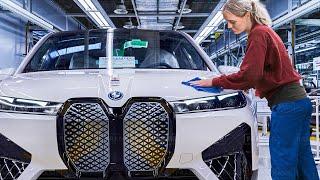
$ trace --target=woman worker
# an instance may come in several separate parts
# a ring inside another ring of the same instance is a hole
[[[294,69],[283,43],[279,36],[270,28],[271,22],[270,16],[264,6],[258,0],[228,0],[223,8],[223,15],[230,29],[236,34],[247,32],[248,38],[246,53],[239,72],[229,75],[223,75],[219,77],[211,79],[207,79],[193,82],[193,84],[201,86],[219,86],[229,89],[239,89],[246,90],[252,88],[256,88],[256,94],[262,98],[266,98],[272,111],[271,120],[270,139],[269,143],[271,159],[271,171],[272,179],[277,180],[293,180],[297,179],[314,180],[318,180],[319,178],[311,150],[310,143],[310,133],[309,129],[312,110],[312,105],[299,81],[301,77]]]

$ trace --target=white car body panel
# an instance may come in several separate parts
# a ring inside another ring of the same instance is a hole
[[[126,69],[122,70],[114,70],[114,74],[120,79],[120,86],[112,86],[109,79],[110,79],[105,70],[89,70],[81,71],[79,70],[65,71],[40,72],[20,74],[1,82],[2,87],[1,90],[0,95],[4,96],[43,100],[58,102],[64,102],[71,97],[99,97],[105,100],[112,107],[120,107],[131,97],[145,97],[149,96],[154,97],[162,97],[168,101],[172,101],[197,98],[216,95],[218,94],[196,91],[192,88],[181,84],[182,81],[186,81],[198,76],[202,77],[211,78],[217,75],[210,71],[178,70],[137,70]],[[120,90],[126,95],[119,101],[115,102],[107,98],[107,92],[115,91]],[[228,90],[223,93],[230,93],[235,91]],[[56,93],[58,89],[60,93]],[[45,86],[46,91],[43,90]]]

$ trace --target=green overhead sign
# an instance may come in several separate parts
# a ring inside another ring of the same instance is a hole
[[[148,46],[148,41],[143,41],[139,39],[132,39],[131,41],[127,41],[124,43],[122,48],[120,49],[115,49],[113,53],[114,56],[124,56],[124,50],[128,48],[147,48]]]
[[[128,41],[124,43],[124,45],[123,49],[130,48],[147,48],[148,46],[148,41],[142,41],[139,39],[133,39],[130,41]]]

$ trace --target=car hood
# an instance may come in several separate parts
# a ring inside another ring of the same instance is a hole
[[[172,101],[217,95],[216,93],[200,92],[191,87],[182,84],[181,82],[189,80],[195,77],[202,77],[211,78],[219,75],[209,71],[183,70],[148,70],[126,69],[118,69],[111,72],[104,70],[83,70],[39,72],[19,74],[3,80],[0,85],[0,95],[5,96],[57,102],[64,102],[71,98],[96,97],[102,98],[110,107],[118,107],[123,105],[126,101],[132,97],[161,97],[168,101]],[[120,91],[123,95],[122,99],[118,100],[111,100],[107,95],[113,91]],[[224,94],[234,92],[230,90],[225,90],[219,93]],[[112,78],[107,74],[112,74]]]

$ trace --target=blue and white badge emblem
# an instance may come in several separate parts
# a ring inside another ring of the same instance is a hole
[[[115,101],[119,100],[123,97],[123,93],[122,93],[118,91],[113,91],[109,93],[108,96],[110,99]]]

